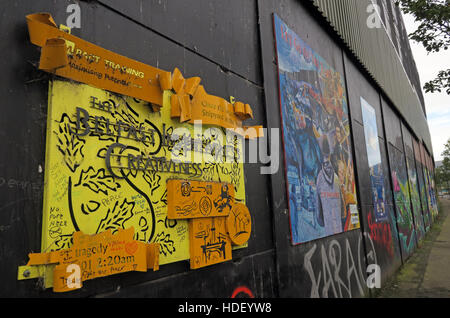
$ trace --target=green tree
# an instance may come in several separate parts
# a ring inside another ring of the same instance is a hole
[[[442,154],[443,158],[442,166],[436,169],[436,182],[437,186],[441,189],[449,189],[450,191],[450,138],[445,145],[445,146],[444,150]]]
[[[444,146],[444,150],[442,154],[443,157],[446,158],[450,158],[450,138]]]
[[[450,43],[450,0],[396,0],[396,4],[400,6],[404,13],[411,14],[419,24],[418,29],[408,36],[413,40],[422,44],[428,53],[438,52],[442,50],[448,50]],[[450,96],[450,69],[440,71],[435,79],[425,83],[424,88],[425,92],[440,92],[444,89]]]
[[[443,167],[437,167],[435,170],[436,185],[439,191],[447,188],[447,185],[448,183],[445,177],[445,173]]]

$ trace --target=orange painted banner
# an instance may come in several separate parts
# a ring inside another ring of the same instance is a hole
[[[241,102],[235,102],[231,103],[220,97],[208,94],[203,85],[200,85],[201,79],[195,76],[186,80],[176,67],[170,78],[164,79],[164,82],[170,83],[175,93],[171,97],[171,118],[178,118],[180,122],[187,122],[193,124],[197,121],[201,121],[204,125],[214,125],[233,130],[248,139],[263,137],[264,133],[261,126],[257,126],[251,127],[243,126],[242,122],[253,117],[253,112],[249,104],[245,104]]]
[[[168,219],[184,219],[226,216],[230,213],[234,200],[235,195],[234,186],[226,183],[180,180],[172,179],[167,181],[167,193],[168,215]]]
[[[223,98],[207,94],[203,86],[201,84],[196,91],[192,101],[192,114],[190,122],[194,124],[194,120],[198,120],[201,119],[203,124],[207,124],[218,125],[225,128],[235,128],[242,127],[242,119],[237,116],[234,112],[234,108],[232,104],[228,102]]]
[[[140,99],[162,107],[163,89],[171,89],[170,73],[120,55],[88,42],[58,29],[53,19],[49,13],[37,13],[26,16],[30,38],[32,43],[42,48],[39,68],[50,73],[114,92]]]
[[[53,273],[53,291],[58,292],[64,292],[81,288],[83,281],[130,271],[135,271],[146,272],[148,268],[159,269],[159,244],[147,244],[133,239],[134,233],[134,228],[130,228],[126,230],[118,230],[114,236],[110,230],[94,235],[87,235],[77,231],[73,235],[73,246],[68,249],[60,250],[47,253],[33,253],[29,254],[29,261],[27,266],[56,264]]]
[[[176,94],[171,96],[171,118],[179,118],[180,122],[187,122],[193,124],[197,121],[201,121],[204,125],[214,125],[233,130],[237,133],[249,139],[256,138],[265,136],[261,126],[248,127],[243,126],[242,122],[253,117],[253,113],[249,104],[245,104],[241,102],[236,102],[233,104],[220,97],[208,94],[200,83],[200,78],[191,78],[185,81],[181,79],[182,75],[175,69],[174,74],[174,78],[178,78],[177,83],[173,82]]]
[[[232,251],[230,239],[226,232],[226,217],[213,217],[209,218],[204,218],[190,219],[189,224],[190,250],[190,268],[195,269],[216,264],[227,261],[232,260]]]
[[[66,78],[70,79],[103,89],[129,96],[151,103],[151,111],[158,111],[163,103],[163,90],[172,90],[176,93],[171,97],[171,118],[179,118],[180,122],[188,122],[192,124],[197,120],[201,120],[203,124],[210,124],[232,129],[244,128],[244,131],[238,130],[247,138],[257,138],[263,136],[262,131],[256,127],[256,134],[246,132],[250,127],[243,127],[242,121],[253,118],[253,112],[249,104],[239,102],[231,103],[220,97],[208,94],[200,83],[201,79],[197,77],[185,79],[177,67],[171,73],[128,58],[105,49],[58,29],[50,13],[34,13],[26,16],[31,43],[42,47],[39,69]]]

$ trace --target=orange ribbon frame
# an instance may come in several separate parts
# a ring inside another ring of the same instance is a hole
[[[114,92],[140,99],[162,107],[163,99],[163,89],[160,85],[159,78],[167,78],[170,73],[120,55],[88,42],[58,29],[53,19],[49,13],[37,13],[26,16],[31,42],[42,48],[39,69],[61,76]],[[164,89],[171,89],[171,87],[165,87]]]
[[[203,124],[220,126],[227,129],[230,129],[243,136],[250,139],[264,136],[262,126],[247,127],[242,125],[242,121],[253,118],[253,112],[249,104],[245,104],[240,102],[231,103],[220,97],[208,94],[200,83],[201,79],[195,76],[186,80],[176,67],[171,78],[166,78],[164,81],[172,84],[174,93],[171,97],[171,118],[179,118],[180,122],[187,122],[193,124],[200,119]]]
[[[31,42],[42,48],[39,69],[67,78],[110,91],[133,97],[151,103],[153,111],[158,111],[163,105],[163,90],[171,90],[176,93],[171,97],[171,118],[179,118],[180,122],[188,122],[192,124],[197,120],[201,120],[203,124],[217,125],[229,129],[233,129],[237,133],[247,138],[255,138],[263,136],[262,126],[244,127],[241,122],[254,116],[250,105],[239,102],[231,103],[220,97],[207,94],[199,77],[185,78],[177,68],[171,73],[125,57],[105,49],[58,29],[55,22],[49,13],[34,13],[26,16]]]

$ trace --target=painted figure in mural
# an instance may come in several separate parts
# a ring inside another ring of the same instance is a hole
[[[349,156],[349,154],[347,140],[348,140],[347,136],[345,134],[344,130],[339,124],[339,122],[337,122],[335,128],[334,140],[334,144],[332,158],[332,162],[334,167],[336,171],[339,169],[339,162],[347,163]]]
[[[302,169],[305,175],[314,178],[316,177],[321,166],[322,158],[320,147],[317,141],[317,135],[318,135],[311,119],[312,117],[311,103],[308,94],[309,90],[305,84],[301,93],[302,99],[297,99],[298,103],[295,104],[296,108],[295,109],[301,113],[304,123],[300,122],[297,126],[296,136],[297,136],[295,144],[301,145],[302,151],[302,162],[303,164]]]
[[[287,173],[288,179],[289,205],[291,213],[291,217],[294,223],[297,224],[298,218],[298,214],[301,213],[302,208],[301,191],[302,165],[302,149],[295,144],[297,124],[293,113],[285,114],[286,120],[286,126],[283,132],[285,139],[289,145],[286,150],[286,164],[288,172]],[[293,98],[289,93],[290,91],[294,90],[294,84],[290,83],[289,89],[283,90],[283,100],[292,105],[294,103]],[[296,238],[299,234],[296,227],[294,235]]]
[[[318,175],[316,184],[317,190],[317,204],[318,208],[317,215],[317,220],[320,225],[324,226],[326,235],[334,235],[343,231],[342,221],[342,217],[345,212],[344,211],[342,196],[338,178],[335,172],[330,159],[331,155],[329,145],[327,138],[324,138],[322,145],[323,160],[322,167]]]
[[[354,189],[353,174],[351,173],[352,167],[350,159],[350,156],[348,140],[348,135],[346,135],[345,130],[340,124],[338,120],[335,127],[334,141],[334,145],[332,154],[331,158],[334,168],[338,175],[343,199],[344,203],[344,210],[343,219],[344,223],[347,219],[347,213],[349,206],[356,203],[356,199],[354,195]]]
[[[357,204],[349,128],[348,111],[343,78],[340,73],[335,70],[283,22],[275,14],[274,23],[277,41],[277,56],[279,75],[280,101],[286,169],[286,175],[289,197],[289,206],[292,241],[297,244],[306,242],[345,231],[359,228],[359,218],[355,209]]]

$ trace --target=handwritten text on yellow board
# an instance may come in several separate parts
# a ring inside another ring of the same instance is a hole
[[[242,154],[242,139],[218,138],[211,126],[204,126],[199,133],[192,124],[180,123],[178,119],[172,119],[170,115],[170,92],[164,91],[163,105],[160,112],[149,111],[149,104],[132,98],[119,95],[85,85],[54,79],[50,82],[47,136],[43,221],[42,251],[51,251],[65,249],[71,246],[71,239],[74,232],[81,231],[86,234],[97,234],[109,230],[114,234],[120,229],[134,227],[134,239],[143,242],[160,244],[160,265],[189,259],[189,232],[187,220],[172,220],[167,217],[167,180],[180,177],[192,180],[225,182],[234,185],[235,201],[245,203],[245,190],[243,164],[236,159]],[[193,137],[195,132],[201,140],[199,147],[204,150],[215,143],[214,149],[225,149],[234,153],[235,162],[208,160],[208,155],[203,154],[202,160],[199,164],[192,158],[199,153],[195,151],[174,151],[175,145],[170,137],[177,128],[185,128]],[[45,280],[47,287],[52,286],[51,278]],[[190,164],[185,158],[192,159]]]

